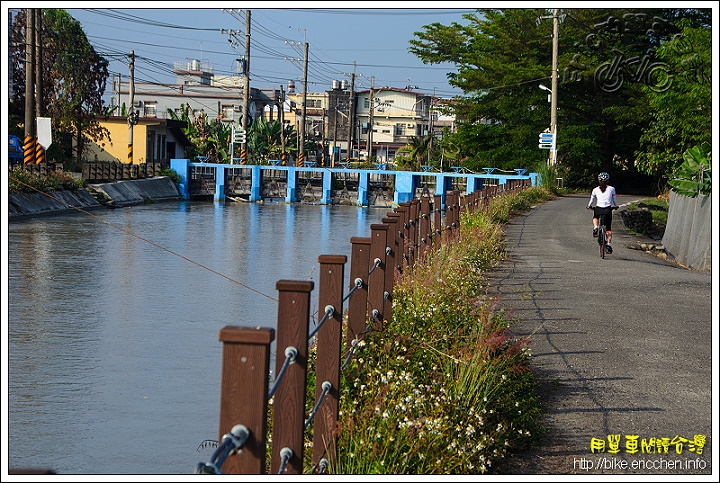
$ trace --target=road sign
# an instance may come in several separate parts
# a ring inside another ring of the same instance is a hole
[[[554,142],[554,134],[545,132],[539,134],[539,142],[538,147],[541,149],[552,149]]]
[[[51,118],[47,117],[36,117],[38,143],[46,150],[52,143]]]
[[[235,143],[244,144],[246,141],[246,131],[242,129],[239,129],[234,131],[233,139]]]

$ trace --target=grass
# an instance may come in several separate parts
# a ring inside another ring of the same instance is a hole
[[[669,207],[669,191],[657,197],[639,200],[628,205],[626,209],[630,211],[642,209],[646,209],[651,213],[654,226],[651,232],[647,233],[637,233],[630,229],[627,229],[631,234],[662,238],[667,222]]]
[[[627,208],[629,210],[634,210],[643,208],[647,208],[651,212],[654,223],[660,226],[665,226],[667,223],[669,204],[669,193],[666,193],[655,198],[649,198],[630,203]]]
[[[510,216],[554,195],[545,188],[532,188],[515,195],[506,195],[494,200],[489,211],[462,215],[459,239],[435,251],[411,270],[407,269],[394,286],[392,323],[382,332],[369,332],[358,344],[356,353],[342,373],[337,462],[330,474],[491,474],[507,453],[535,444],[543,430],[537,385],[529,368],[531,356],[526,340],[514,338],[511,323],[496,299],[485,296],[483,273],[498,263],[505,254],[501,226]],[[314,388],[308,387],[308,400],[313,401]]]

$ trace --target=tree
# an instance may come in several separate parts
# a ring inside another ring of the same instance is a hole
[[[171,109],[166,110],[171,119],[183,121],[187,124],[183,131],[192,145],[184,149],[187,157],[194,160],[198,155],[207,156],[208,161],[216,163],[230,163],[229,146],[232,129],[229,123],[224,123],[218,119],[209,120],[207,114],[202,110],[196,115],[189,104],[181,104],[179,115]]]
[[[99,124],[96,116],[104,114],[105,109],[102,97],[105,91],[109,62],[95,51],[85,35],[80,24],[63,9],[43,9],[41,34],[43,45],[42,71],[43,75],[43,97],[46,111],[44,115],[52,119],[53,145],[65,144],[64,151],[73,153],[72,137],[75,141],[74,155],[77,161],[81,161],[85,145],[90,141],[98,142],[109,138],[109,132]],[[21,10],[14,19],[12,35],[11,58],[13,65],[13,81],[15,89],[10,105],[10,113],[24,120],[25,92],[25,78],[26,10]]]
[[[586,186],[593,182],[598,171],[623,173],[622,179],[634,179],[643,174],[634,160],[641,150],[641,138],[656,121],[652,113],[658,114],[648,99],[668,83],[662,67],[656,67],[662,44],[680,32],[679,19],[684,19],[694,26],[709,31],[709,19],[706,11],[679,9],[569,9],[561,11],[558,56],[558,166],[565,171],[567,186]],[[465,166],[471,169],[483,167],[515,168],[522,162],[524,167],[536,169],[545,163],[546,152],[537,148],[538,134],[548,128],[550,115],[547,94],[538,88],[539,83],[549,83],[552,63],[552,11],[524,9],[486,10],[464,15],[465,25],[455,22],[447,26],[436,23],[428,25],[410,41],[410,51],[427,64],[452,63],[457,71],[448,73],[449,82],[466,93],[453,103],[458,129],[451,137],[454,144],[460,147]],[[674,123],[684,122],[684,115]]]
[[[261,160],[277,159],[281,159],[282,151],[282,145],[281,134],[282,126],[279,119],[269,122],[262,117],[254,120],[249,130],[248,144],[252,159],[256,162],[261,162]],[[296,150],[295,145],[295,137],[293,133],[294,126],[288,126],[285,130],[285,152],[293,152]]]
[[[660,92],[648,90],[647,94],[649,103],[648,116],[652,120],[640,136],[641,149],[638,150],[636,164],[639,170],[661,180],[683,163],[684,155],[691,147],[711,142],[712,106],[712,90],[710,81],[711,65],[711,31],[705,28],[695,28],[685,25],[681,33],[663,44],[658,50],[658,56],[668,67],[673,76],[667,89]]]

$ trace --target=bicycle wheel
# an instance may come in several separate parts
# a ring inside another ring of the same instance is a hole
[[[606,229],[604,225],[600,225],[599,229],[598,238],[600,253],[601,258],[604,259],[605,257],[605,249],[607,240],[606,237]]]

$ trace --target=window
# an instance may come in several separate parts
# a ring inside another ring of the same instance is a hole
[[[156,142],[157,150],[157,156],[153,159],[161,161],[166,159],[166,135],[162,134],[157,134],[157,144]]]
[[[144,117],[157,117],[157,102],[145,102],[144,111]]]
[[[233,120],[234,118],[235,111],[234,106],[228,105],[223,105],[221,109],[222,109],[222,118],[225,119]]]

